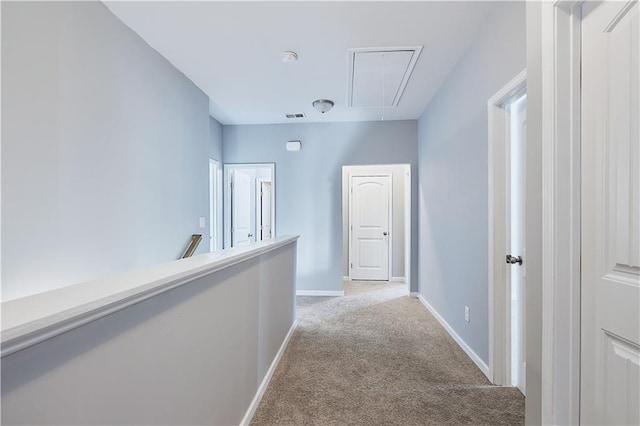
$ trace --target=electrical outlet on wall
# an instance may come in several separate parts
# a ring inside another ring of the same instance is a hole
[[[464,314],[465,316],[465,320],[466,322],[470,322],[470,310],[468,306],[465,306],[465,310]]]

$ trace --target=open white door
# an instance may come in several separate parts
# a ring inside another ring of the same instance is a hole
[[[221,205],[220,174],[219,163],[211,158],[209,161],[209,224],[210,252],[218,251],[221,247],[221,234],[220,230],[221,226]]]
[[[352,176],[350,188],[351,192],[351,210],[350,214],[351,230],[351,248],[349,252],[350,256],[351,280],[389,280],[390,254],[390,226],[392,199],[392,175],[383,176]]]
[[[253,237],[251,223],[251,176],[239,170],[233,170],[231,184],[231,217],[232,247],[248,244],[254,240]]]
[[[272,235],[271,224],[271,182],[260,181],[259,204],[260,208],[259,217],[259,236],[260,240],[266,240],[271,239]]]
[[[640,180],[639,107],[640,91],[639,58],[640,54],[639,7],[637,2],[613,2],[595,3],[587,2],[583,7],[582,44],[582,256],[581,351],[581,424],[640,425]]]
[[[521,260],[526,258],[525,252],[526,244],[525,234],[526,212],[525,204],[526,196],[525,174],[526,156],[525,158],[526,147],[527,99],[525,94],[510,104],[509,109],[510,124],[509,147],[509,207],[509,240],[508,244],[510,256],[509,274],[510,314],[511,357],[510,361],[511,371],[511,384],[525,394],[526,361],[525,356],[525,300],[526,264]]]

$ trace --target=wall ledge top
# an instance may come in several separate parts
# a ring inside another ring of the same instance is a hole
[[[164,263],[114,276],[69,286],[1,303],[1,357],[6,356],[145,300],[185,284],[201,277],[251,259],[297,241],[298,236],[281,236],[268,241],[260,242],[246,246],[222,250],[214,253],[207,253],[189,258]]]

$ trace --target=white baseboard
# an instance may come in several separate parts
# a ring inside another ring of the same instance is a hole
[[[410,295],[417,298],[438,321],[442,326],[471,359],[478,367],[487,378],[491,381],[488,365],[483,361],[453,329],[446,321],[424,298],[421,294],[413,292]]]
[[[403,277],[391,277],[390,281],[393,282],[400,282],[404,283],[405,282],[405,278]]]
[[[350,281],[349,276],[343,276],[343,281]]]
[[[296,319],[292,325],[268,370],[265,375],[263,380],[258,389],[248,409],[240,423],[241,426],[249,425],[255,412],[257,409],[281,358],[288,344],[291,337],[297,326],[298,320]]]
[[[344,291],[328,291],[306,290],[297,290],[296,292],[296,296],[322,296],[326,297],[337,296],[344,296]]]

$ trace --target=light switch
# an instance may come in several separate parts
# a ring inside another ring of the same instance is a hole
[[[206,228],[206,218],[204,217],[199,217],[199,227],[202,228]]]

